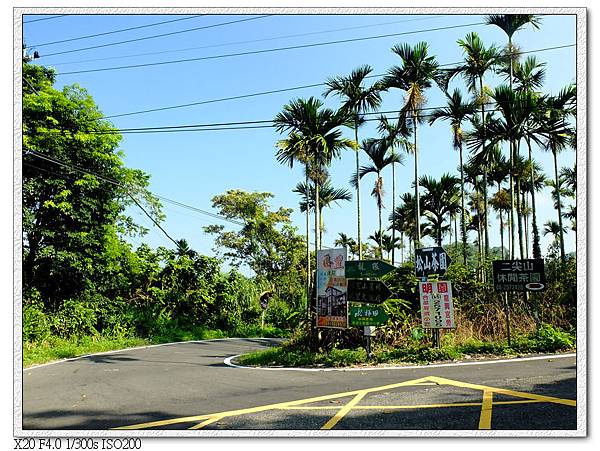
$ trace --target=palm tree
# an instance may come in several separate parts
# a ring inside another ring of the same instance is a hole
[[[326,179],[324,184],[319,184],[320,194],[319,214],[320,222],[319,235],[321,238],[325,230],[323,216],[323,209],[327,207],[331,208],[333,204],[339,205],[339,201],[349,201],[353,198],[351,194],[346,188],[334,188],[331,184],[330,179]],[[300,211],[304,212],[307,208],[314,211],[315,203],[314,185],[307,186],[306,184],[301,182],[297,184],[293,191],[301,195],[302,199],[300,203]]]
[[[341,98],[343,103],[341,108],[351,114],[353,124],[356,147],[356,171],[359,172],[359,146],[358,129],[361,122],[361,114],[372,111],[377,110],[381,103],[380,86],[376,83],[369,87],[363,86],[364,81],[373,70],[369,65],[363,65],[352,71],[350,75],[346,77],[339,77],[329,78],[326,82],[327,88],[324,93],[325,97],[333,93]],[[360,191],[360,187],[358,184],[356,188],[357,212],[357,232],[359,255],[359,261],[362,257]]]
[[[340,232],[338,235],[339,237],[334,241],[334,245],[339,246],[341,246],[347,249],[351,253],[352,253],[354,257],[354,250],[357,244],[355,240],[344,233]]]
[[[541,134],[545,142],[545,149],[551,151],[553,156],[555,181],[554,182],[556,188],[556,199],[560,241],[561,261],[565,261],[564,243],[560,194],[560,184],[557,158],[557,154],[569,146],[572,142],[572,137],[574,130],[565,122],[573,112],[572,105],[576,99],[576,89],[574,84],[560,90],[559,95],[545,97],[543,109],[546,111],[541,117],[542,122],[541,127]]]
[[[423,201],[423,209],[429,221],[430,228],[438,246],[442,246],[442,239],[443,235],[448,228],[444,223],[445,217],[448,212],[449,199],[459,182],[459,179],[448,174],[443,174],[438,182],[433,177],[425,176],[420,177],[420,182],[426,191]]]
[[[512,39],[514,34],[528,24],[531,24],[535,29],[539,29],[542,20],[538,16],[531,14],[502,14],[500,15],[490,15],[486,17],[487,24],[497,26],[502,29],[507,36],[508,42],[504,54],[506,58],[505,65],[509,67],[509,82],[510,90],[513,91],[513,80],[514,64],[518,59],[518,52],[514,51]],[[514,187],[511,174],[510,188],[511,200],[510,220],[511,226],[511,258],[514,258],[514,209],[515,205],[514,192]],[[513,159],[515,155],[515,142],[511,138],[509,141],[511,173],[512,174]]]
[[[503,213],[507,213],[510,209],[510,196],[508,192],[503,188],[499,188],[497,192],[493,196],[490,200],[490,205],[498,212],[500,223],[501,252],[502,259],[506,258],[505,257],[504,252],[504,230]]]
[[[176,241],[176,255],[179,257],[187,256],[193,259],[194,258],[198,255],[196,251],[192,249],[186,239],[181,239]]]
[[[376,177],[375,184],[371,194],[376,200],[378,211],[380,238],[382,233],[382,215],[384,192],[384,181],[382,176],[382,172],[384,168],[393,163],[402,163],[402,159],[400,155],[393,151],[389,151],[388,143],[386,140],[370,138],[363,141],[361,147],[371,160],[370,164],[365,166],[361,166],[360,170],[351,177],[351,184],[356,187],[361,178],[370,173],[375,173]],[[383,244],[379,242],[380,252]]]
[[[538,91],[543,85],[545,78],[545,63],[538,62],[536,56],[528,56],[523,63],[518,61],[507,69],[506,65],[503,70],[509,78],[510,76],[510,69],[513,69],[514,82],[517,83],[516,91],[521,92],[532,93],[537,101],[540,95]],[[524,137],[528,148],[529,164],[530,173],[528,174],[530,187],[535,184],[535,180],[531,141],[538,141],[537,136],[539,132],[539,121],[535,119],[539,116],[538,106],[541,102],[538,101],[528,120],[524,125]],[[531,199],[532,224],[533,240],[533,258],[537,259],[541,258],[541,252],[539,240],[539,233],[537,225],[537,212],[535,200],[535,190],[530,191]]]
[[[450,79],[454,76],[460,74],[465,81],[470,92],[477,96],[476,103],[480,107],[482,132],[481,141],[480,146],[484,152],[486,144],[486,123],[485,106],[487,102],[487,98],[484,88],[484,75],[493,68],[497,63],[500,52],[494,44],[487,49],[475,31],[467,35],[464,40],[458,40],[457,42],[462,49],[465,56],[465,62],[457,67],[449,70],[448,78]],[[483,178],[483,192],[484,198],[483,227],[485,242],[485,257],[489,252],[489,243],[487,209],[487,169],[484,165]]]
[[[406,118],[400,115],[396,124],[392,124],[386,116],[382,115],[379,117],[378,132],[384,137],[382,138],[386,143],[393,153],[398,147],[402,147],[408,153],[412,151],[412,145],[407,138],[411,135],[412,131],[411,127],[407,123]],[[396,191],[395,162],[391,162],[392,174],[392,211],[395,211]],[[392,248],[391,264],[395,265],[395,247]],[[395,243],[396,237],[395,235],[396,229],[392,226],[392,235],[391,240]]]
[[[392,48],[392,52],[399,56],[402,61],[402,66],[393,66],[383,80],[383,84],[386,89],[395,88],[401,89],[406,92],[402,113],[406,117],[410,116],[413,127],[414,176],[416,207],[416,216],[415,227],[417,244],[420,245],[421,238],[420,215],[419,173],[417,135],[418,123],[422,121],[421,110],[426,101],[424,96],[425,90],[432,86],[432,82],[439,74],[439,65],[434,56],[428,55],[428,43],[420,42],[413,47],[408,44],[397,45]]]
[[[510,173],[511,213],[510,217],[511,229],[511,258],[514,258],[515,251],[514,242],[514,213],[516,201],[520,204],[517,194],[520,190],[516,187],[520,186],[523,174],[519,174],[515,166],[518,159],[518,145],[522,138],[530,137],[535,140],[539,140],[538,133],[533,133],[530,129],[530,124],[540,101],[535,94],[527,91],[515,92],[506,85],[500,85],[490,92],[490,96],[496,101],[500,115],[499,119],[488,125],[489,138],[494,145],[502,141],[511,143]],[[520,212],[517,207],[517,216],[519,240],[520,258],[524,255],[522,226]]]
[[[558,247],[562,246],[562,234],[566,233],[566,229],[559,223],[555,221],[549,221],[545,222],[543,232],[544,236],[549,235],[553,235],[553,241],[552,245],[556,247],[557,245]],[[564,255],[563,257],[561,253],[561,261],[564,260]]]
[[[417,238],[415,223],[416,219],[415,210],[416,212],[416,201],[414,197],[411,193],[405,193],[400,196],[401,203],[391,214],[389,218],[393,228],[400,232],[402,236],[406,235],[409,240],[409,256],[411,248],[413,248]]]
[[[289,132],[288,138],[277,142],[278,151],[276,156],[278,161],[293,166],[294,161],[301,161],[305,166],[305,182],[307,186],[310,172],[314,178],[319,179],[334,158],[338,158],[344,149],[355,147],[355,143],[349,139],[343,138],[339,127],[348,124],[348,117],[346,113],[323,107],[323,102],[313,97],[306,99],[295,99],[283,107],[283,111],[277,114],[273,122],[278,133]],[[314,180],[315,193],[315,260],[320,241],[319,232],[319,180]],[[313,346],[316,326],[315,321],[311,320],[311,335]],[[311,259],[308,244],[308,207],[307,209],[307,260]],[[310,308],[313,318],[316,311],[316,298],[314,298]],[[310,283],[307,276],[307,297],[310,291]]]
[[[565,167],[561,168],[560,172],[560,176],[561,182],[566,189],[568,189],[568,196],[576,199],[576,190],[577,180],[576,163],[573,168]]]
[[[447,106],[443,108],[435,110],[431,115],[429,121],[430,126],[438,119],[450,121],[453,138],[453,146],[459,153],[459,161],[461,188],[461,236],[463,244],[463,264],[466,265],[467,257],[467,238],[465,212],[465,192],[464,187],[465,183],[463,165],[463,135],[462,122],[477,110],[473,102],[463,102],[462,96],[459,89],[455,89],[451,97],[446,91],[447,102]]]

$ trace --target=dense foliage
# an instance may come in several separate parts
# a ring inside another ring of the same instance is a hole
[[[272,329],[261,329],[262,324],[289,328],[297,325],[304,298],[302,282],[305,272],[299,253],[304,243],[290,224],[288,208],[270,212],[267,201],[272,195],[264,193],[231,192],[215,197],[215,205],[224,216],[245,221],[240,232],[224,232],[216,225],[210,230],[220,234],[216,244],[225,251],[225,257],[234,257],[250,266],[257,276],[249,278],[236,269],[224,270],[220,259],[197,254],[185,240],[174,241],[173,249],[161,247],[153,249],[144,243],[135,249],[126,238],[133,236],[143,236],[148,230],[136,224],[127,214],[129,208],[140,208],[158,224],[164,219],[159,200],[148,190],[149,176],[141,171],[124,167],[119,149],[120,135],[111,131],[112,125],[105,120],[87,91],[75,85],[55,90],[53,72],[38,66],[23,64],[23,338],[26,343],[41,343],[61,338],[83,340],[87,337],[137,337],[152,339],[202,338],[209,329],[240,335],[273,333]],[[266,290],[273,290],[270,306],[264,319],[258,297]]]

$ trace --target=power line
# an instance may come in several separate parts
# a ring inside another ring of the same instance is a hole
[[[437,31],[481,25],[485,25],[485,22],[474,23],[435,28],[405,32],[380,35],[323,42],[283,47],[251,51],[192,58],[140,64],[121,66],[117,66],[94,69],[55,73],[58,75],[67,75],[128,69],[181,63],[225,58],[283,51],[321,46],[332,45],[344,43],[378,39],[406,35]],[[64,54],[69,52],[60,52]]]
[[[68,53],[73,53],[88,50],[107,47],[111,46],[140,41],[168,36],[206,29],[238,23],[270,17],[270,15],[262,15],[264,16],[259,16],[226,22],[188,29],[172,32],[149,36],[127,40],[93,46],[82,48],[63,51],[40,56],[40,58],[45,57]]]
[[[49,156],[32,150],[28,153],[33,156],[37,157],[72,170],[97,177],[105,182],[118,186],[127,190],[129,190],[129,188],[116,180],[99,174],[95,172],[84,169]],[[217,219],[241,226],[246,225],[242,222],[238,221],[213,213],[192,206],[169,198],[167,197],[150,192],[150,193],[157,198],[186,209],[204,214]]]
[[[40,44],[29,45],[28,47],[39,47],[74,41],[102,36],[119,33],[135,30],[139,29],[152,27],[164,24],[177,22],[179,21],[188,20],[204,16],[205,15],[194,15],[192,16],[187,16],[183,18],[174,19],[166,21],[159,22],[116,30],[100,33],[76,37],[62,40],[49,42]]]
[[[67,16],[67,14],[62,14],[64,15],[58,15],[47,17],[31,20],[27,21],[23,21],[24,24],[27,24],[41,21],[54,19]]]
[[[177,246],[177,241],[172,238],[166,231],[146,210],[133,196],[127,189],[126,193],[131,199],[144,213],[154,224],[157,227]],[[48,170],[34,165],[27,162],[24,162],[25,165],[35,168],[39,170],[45,171],[58,176],[65,177],[65,174],[59,174],[53,171]],[[55,163],[60,164],[59,162],[54,160],[50,158],[46,158],[40,154],[36,152],[31,152],[32,156],[37,156],[44,159]],[[87,171],[83,171],[76,167],[66,164],[61,164],[61,166],[67,167],[67,168],[81,172],[85,172],[87,175],[91,173]],[[99,177],[103,180],[108,182],[122,187],[123,185],[115,181],[96,175],[94,175]]]
[[[398,21],[384,22],[380,23],[326,30],[305,33],[285,35],[266,38],[209,45],[159,51],[115,56],[100,58],[95,58],[84,60],[60,62],[54,63],[53,66],[69,65],[74,64],[78,64],[90,62],[111,60],[115,59],[132,58],[140,56],[145,56],[169,53],[173,53],[210,48],[220,47],[276,40],[320,34],[330,33],[388,25],[417,21],[428,20],[443,17],[442,15],[432,16]]]
[[[214,99],[187,103],[136,111],[103,116],[97,119],[105,119],[143,114],[168,110],[221,102],[273,94],[297,90],[312,88],[326,85],[325,82],[311,84],[253,93]],[[560,46],[543,48],[527,51],[514,52],[510,54],[503,55],[503,57],[517,55],[553,50],[575,46],[577,44],[569,44]],[[464,62],[459,60],[459,62],[447,63],[439,65],[440,67],[455,66]],[[368,75],[366,78],[378,78],[388,74],[383,74]]]

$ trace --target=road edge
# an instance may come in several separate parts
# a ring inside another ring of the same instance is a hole
[[[370,367],[354,367],[332,368],[305,368],[283,367],[257,367],[238,365],[231,361],[242,354],[235,355],[224,359],[224,364],[233,368],[269,371],[294,371],[313,372],[350,371],[364,371],[387,370],[409,370],[444,367],[463,366],[502,363],[509,363],[556,358],[567,358],[571,357],[576,358],[577,352],[572,353],[567,353],[540,355],[528,357],[517,357],[505,359],[493,359],[464,362],[457,362],[433,364],[421,365],[397,365]]]

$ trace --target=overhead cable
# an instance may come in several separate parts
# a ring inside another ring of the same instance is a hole
[[[42,55],[39,58],[47,57],[61,54],[72,53],[88,50],[118,45],[127,43],[136,42],[168,36],[185,33],[228,25],[238,23],[269,17],[271,15],[262,15],[264,16],[259,16],[215,24],[172,32],[149,36],[121,41],[92,46],[76,49],[68,50]]]
[[[29,45],[28,47],[33,47],[40,48],[38,47],[53,45],[61,43],[69,42],[86,39],[102,36],[120,33],[139,29],[152,27],[164,24],[170,23],[202,17],[204,15],[195,15],[187,17],[158,22],[144,25],[132,27],[116,30],[94,34],[81,36],[55,41],[38,44]]]

